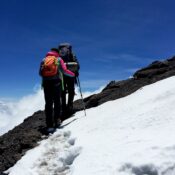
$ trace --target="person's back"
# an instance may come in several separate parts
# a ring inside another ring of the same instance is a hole
[[[58,47],[60,57],[64,60],[65,63],[74,62],[78,63],[77,64],[77,71],[78,71],[80,67],[79,68],[79,63],[77,59],[75,54],[73,53],[71,44],[67,43],[61,43]]]
[[[63,109],[62,109],[64,117],[65,116],[70,115],[73,111],[73,103],[75,92],[75,88],[76,78],[72,78],[67,76],[64,76],[64,85],[65,89],[62,94],[62,103]],[[61,43],[58,47],[60,57],[63,59],[67,66],[69,70],[70,70],[75,73],[76,77],[79,76],[79,70],[80,68],[79,63],[76,57],[73,53],[71,44],[67,43]],[[68,92],[68,104],[66,104],[66,92]]]

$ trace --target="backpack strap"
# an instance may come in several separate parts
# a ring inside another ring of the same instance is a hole
[[[60,73],[61,85],[63,92],[65,88],[64,87],[64,79],[63,74],[60,70],[59,72]]]
[[[63,90],[64,92],[65,87],[64,89],[64,79],[63,74],[59,68],[59,73],[61,81],[62,92]],[[57,62],[58,66],[62,66],[60,64],[60,58],[59,56],[57,60],[59,60]]]

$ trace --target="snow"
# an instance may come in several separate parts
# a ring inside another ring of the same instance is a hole
[[[99,175],[175,175],[175,136],[174,132],[175,120],[175,77],[171,77],[140,89],[134,93],[126,97],[105,103],[97,107],[86,110],[87,116],[85,117],[83,111],[76,113],[75,116],[65,121],[62,129],[58,129],[55,133],[41,142],[39,146],[27,152],[22,159],[17,162],[15,166],[8,170],[10,175],[22,175],[25,171],[25,175]]]

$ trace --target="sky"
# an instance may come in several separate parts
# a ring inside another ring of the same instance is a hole
[[[9,175],[23,175],[25,171],[25,175],[51,175],[56,174],[79,175],[164,175],[175,175],[175,138],[174,140],[175,112],[174,106],[175,100],[175,76],[174,76],[144,87],[135,92],[129,96],[112,101],[107,102],[95,108],[87,109],[87,115],[85,118],[83,111],[77,112],[74,117],[65,120],[62,124],[63,128],[59,129],[52,135],[40,142],[38,146],[28,151],[15,165],[15,166],[8,170]]]
[[[53,47],[57,47],[61,42],[68,42],[72,44],[74,53],[75,53],[80,63],[80,77],[81,86],[83,91],[93,91],[113,80],[117,80],[126,79],[132,76],[134,72],[140,68],[144,67],[156,60],[160,60],[172,57],[175,53],[174,49],[175,41],[175,25],[174,21],[175,15],[174,9],[175,3],[173,0],[151,0],[147,1],[143,0],[90,0],[86,1],[76,0],[73,1],[69,0],[65,1],[53,0],[48,1],[44,0],[32,0],[28,1],[18,0],[0,0],[0,21],[1,25],[0,30],[0,63],[1,67],[0,70],[1,74],[0,79],[1,84],[0,89],[0,98],[19,98],[38,89],[41,81],[38,72],[40,62],[48,51]]]

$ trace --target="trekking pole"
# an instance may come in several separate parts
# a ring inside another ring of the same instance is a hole
[[[79,88],[80,93],[83,105],[85,115],[86,117],[86,110],[84,101],[81,89],[79,78],[77,76],[77,81]]]

